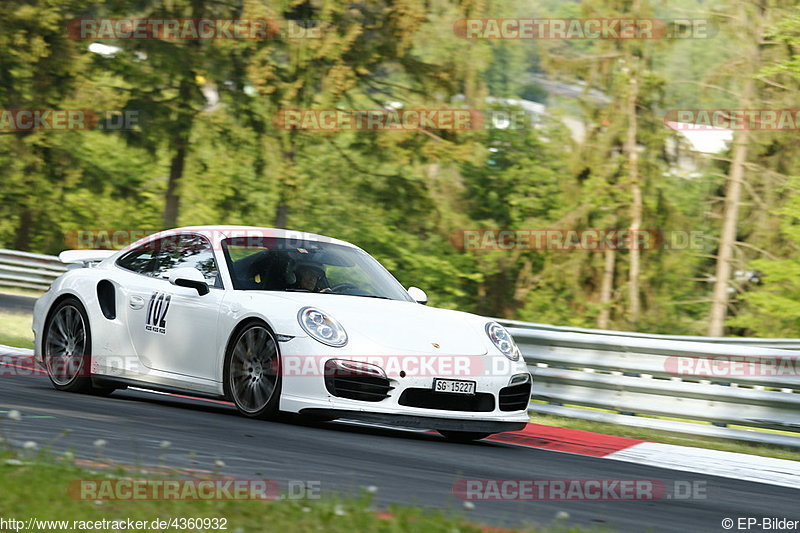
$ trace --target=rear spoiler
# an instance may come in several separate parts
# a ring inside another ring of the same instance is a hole
[[[66,250],[68,251],[61,252],[58,257],[62,263],[71,264],[81,264],[85,267],[91,267],[95,263],[99,262],[117,253],[117,250]]]

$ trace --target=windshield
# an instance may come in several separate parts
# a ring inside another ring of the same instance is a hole
[[[368,254],[359,249],[332,243],[305,240],[276,238],[262,239],[235,238],[223,240],[223,248],[235,290],[258,290],[292,292],[310,292],[335,295],[347,295],[407,301],[413,301],[401,284],[379,263]]]

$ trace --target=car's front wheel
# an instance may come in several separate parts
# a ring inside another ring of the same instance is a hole
[[[114,390],[110,388],[97,388],[92,385],[91,374],[91,333],[88,316],[82,304],[77,298],[69,297],[59,302],[50,315],[46,323],[43,334],[43,358],[49,378],[56,389],[73,392],[107,394]]]
[[[225,383],[228,396],[236,406],[240,413],[248,417],[266,419],[275,417],[278,413],[281,385],[280,356],[276,338],[265,324],[258,322],[253,322],[242,328],[237,334],[226,355],[225,376]]]

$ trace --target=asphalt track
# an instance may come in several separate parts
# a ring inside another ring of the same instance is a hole
[[[269,422],[244,419],[226,404],[137,391],[118,391],[106,398],[54,391],[46,377],[9,376],[6,372],[0,379],[0,410],[18,409],[24,416],[19,422],[0,415],[0,433],[17,443],[32,440],[45,447],[50,441],[55,450],[72,449],[79,458],[99,460],[96,439],[106,440],[101,459],[140,465],[164,464],[181,469],[217,470],[214,461],[223,460],[222,473],[246,479],[273,479],[286,491],[290,481],[319,481],[324,495],[357,493],[367,486],[379,487],[374,501],[381,508],[393,502],[461,512],[474,522],[499,526],[549,524],[560,510],[569,513],[568,525],[597,526],[638,533],[650,531],[720,532],[723,517],[775,517],[800,519],[800,490],[650,467],[604,459],[489,442],[466,444],[450,443],[433,434],[333,423]],[[690,500],[664,499],[653,501],[519,501],[477,502],[469,512],[452,492],[455,481],[465,478],[516,479],[637,479],[660,480],[670,488],[675,481],[705,482],[706,498]],[[165,439],[172,444],[166,450],[159,447]]]

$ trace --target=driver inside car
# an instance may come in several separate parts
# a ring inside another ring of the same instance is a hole
[[[295,288],[305,290],[312,292],[330,292],[331,290],[328,285],[324,270],[319,265],[305,264],[300,263],[296,268],[294,272],[296,277]]]

